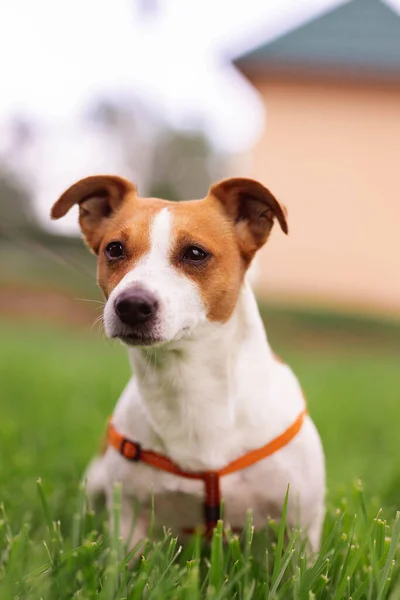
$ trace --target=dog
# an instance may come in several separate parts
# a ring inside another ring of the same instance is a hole
[[[205,523],[208,534],[221,516],[222,498],[224,524],[242,529],[250,508],[255,528],[264,528],[267,518],[280,519],[287,490],[290,483],[287,524],[299,527],[307,538],[311,552],[318,551],[325,511],[325,472],[323,448],[316,427],[307,413],[301,387],[291,369],[276,357],[270,348],[247,273],[256,252],[265,244],[276,220],[285,234],[288,230],[286,210],[266,187],[254,180],[243,178],[227,179],[212,186],[204,199],[177,202],[140,197],[134,184],[118,176],[102,175],[82,179],[65,191],[51,209],[51,218],[60,219],[75,205],[79,206],[79,224],[88,248],[98,256],[98,283],[106,299],[103,318],[106,335],[126,344],[134,374],[121,395],[111,418],[106,452],[92,461],[85,476],[89,496],[104,492],[111,513],[114,483],[120,482],[122,489],[121,534],[132,548],[147,535],[155,501],[155,528],[165,526],[178,534]]]

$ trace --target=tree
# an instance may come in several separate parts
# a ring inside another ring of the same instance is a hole
[[[103,99],[88,112],[89,119],[104,130],[104,134],[117,141],[122,151],[126,171],[138,187],[141,194],[175,200],[203,197],[211,182],[220,177],[222,170],[222,157],[217,155],[202,131],[179,131],[167,127],[160,117],[136,100],[125,102]]]
[[[15,232],[24,232],[26,233],[36,227],[35,220],[33,214],[30,194],[20,181],[12,174],[4,170],[0,170],[0,237],[8,237]]]
[[[93,124],[102,130],[103,134],[113,143],[113,147],[119,148],[121,157],[121,170],[137,184],[140,190],[146,189],[152,176],[152,159],[156,137],[161,125],[155,114],[147,109],[144,105],[135,98],[126,100],[106,98],[100,100],[90,108],[84,116]]]
[[[203,197],[212,181],[219,176],[221,168],[221,159],[214,152],[209,142],[202,132],[197,131],[189,132],[183,132],[171,130],[164,130],[160,135],[154,150],[152,170],[153,176],[149,186],[149,195],[154,196],[160,196],[167,199],[177,200]]]

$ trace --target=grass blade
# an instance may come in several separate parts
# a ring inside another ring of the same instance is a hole
[[[288,505],[289,495],[289,486],[288,486],[283,506],[281,519],[278,532],[278,537],[274,559],[274,566],[271,581],[273,588],[277,579],[280,570],[286,527],[286,522]]]
[[[388,555],[386,559],[385,565],[383,569],[381,581],[380,586],[378,592],[377,600],[382,600],[384,597],[385,589],[387,586],[389,574],[393,563],[398,545],[400,533],[400,512],[397,511],[395,521],[393,527],[391,544],[390,545]]]

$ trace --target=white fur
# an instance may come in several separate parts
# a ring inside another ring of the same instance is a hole
[[[119,292],[139,283],[156,294],[161,303],[160,331],[168,342],[158,347],[128,349],[134,376],[127,385],[114,411],[113,421],[120,432],[148,448],[167,455],[184,469],[201,470],[218,469],[252,449],[262,446],[286,430],[296,419],[305,406],[299,383],[289,367],[276,361],[269,346],[253,293],[245,281],[231,319],[224,324],[209,322],[197,286],[175,270],[167,260],[171,242],[171,214],[165,209],[156,216],[152,227],[151,250],[114,290],[105,309],[106,332],[112,336],[114,318],[112,305]],[[307,532],[313,551],[318,549],[324,513],[325,476],[323,452],[319,436],[310,417],[306,417],[300,433],[285,447],[272,456],[245,470],[223,477],[221,481],[225,508],[225,521],[233,526],[243,526],[247,510],[252,509],[255,526],[261,528],[268,516],[279,518],[287,487],[290,482],[289,524],[299,526]],[[183,527],[192,527],[202,523],[203,482],[188,480],[156,470],[142,463],[130,463],[110,447],[104,456],[95,460],[86,475],[89,493],[103,488],[110,503],[113,482],[122,481],[124,497],[122,533],[126,538],[132,526],[134,498],[141,504],[132,545],[145,534],[151,511],[151,498],[154,491],[156,525],[170,527],[178,534]]]

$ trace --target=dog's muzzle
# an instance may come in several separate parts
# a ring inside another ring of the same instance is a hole
[[[117,337],[127,344],[135,346],[150,345],[162,341],[159,334],[159,303],[154,294],[147,290],[142,288],[133,288],[122,292],[114,299],[113,308],[114,316],[111,337]]]

